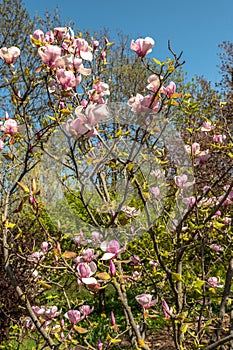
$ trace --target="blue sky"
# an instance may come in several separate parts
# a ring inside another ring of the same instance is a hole
[[[65,26],[66,24],[65,19],[69,18],[75,21],[80,30],[88,29],[92,30],[99,29],[106,27],[110,29],[113,34],[120,29],[123,33],[128,34],[134,39],[140,37],[151,36],[156,42],[152,55],[158,59],[163,60],[168,56],[167,45],[167,40],[170,39],[173,50],[178,53],[182,50],[185,61],[184,70],[188,72],[189,78],[196,74],[205,76],[207,80],[211,81],[214,83],[220,79],[217,66],[221,63],[217,55],[220,51],[217,45],[224,41],[233,41],[233,0],[197,0],[193,1],[185,0],[115,0],[90,0],[86,1],[74,0],[42,0],[38,1],[30,0],[23,0],[24,4],[32,16],[36,12],[41,16],[47,8],[52,12],[57,4],[58,6]]]

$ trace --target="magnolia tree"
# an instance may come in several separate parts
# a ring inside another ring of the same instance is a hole
[[[109,85],[116,83],[108,78],[108,60],[113,44],[105,37],[102,45],[94,38],[89,42],[68,27],[58,27],[46,33],[38,29],[30,37],[35,54],[41,59],[29,87],[26,79],[22,79],[17,63],[21,56],[19,47],[0,48],[0,56],[7,69],[7,84],[13,107],[2,116],[0,147],[1,151],[2,259],[5,270],[4,280],[15,289],[21,312],[17,320],[11,314],[11,325],[14,330],[14,339],[10,338],[12,347],[17,340],[24,346],[55,349],[130,349],[155,349],[158,345],[155,330],[168,327],[175,349],[213,349],[232,342],[232,291],[231,286],[233,270],[231,221],[233,197],[232,166],[232,135],[224,116],[224,101],[218,104],[219,118],[211,120],[211,110],[202,115],[191,94],[177,92],[171,77],[175,70],[184,63],[168,44],[171,58],[162,63],[156,58],[150,60],[146,58],[154,46],[154,40],[148,37],[131,42],[130,48],[148,75],[143,94],[135,92],[127,101],[116,101]],[[35,118],[27,114],[27,107],[30,103],[30,95],[39,85],[49,112]],[[183,129],[179,134],[173,114],[191,118],[192,123],[183,123]]]

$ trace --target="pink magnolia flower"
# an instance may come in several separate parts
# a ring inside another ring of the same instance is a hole
[[[55,67],[55,63],[58,58],[60,58],[61,54],[61,48],[55,45],[46,44],[48,45],[44,46],[43,46],[38,49],[38,53],[44,63],[50,67],[53,68]]]
[[[18,133],[19,129],[19,128],[17,124],[16,120],[11,119],[7,119],[4,124],[5,125],[1,126],[1,130],[5,133],[10,135],[13,136],[13,135]]]
[[[3,141],[1,139],[0,141],[0,151],[3,149],[5,145]]]
[[[195,142],[190,146],[191,145],[185,145],[185,148],[187,152],[193,155],[196,155],[200,153],[200,144]]]
[[[85,317],[86,316],[81,316],[81,315],[80,311],[76,310],[69,310],[68,312],[64,314],[64,318],[65,317],[69,320],[71,324],[75,325]]]
[[[73,137],[77,139],[82,135],[86,134],[87,132],[87,136],[91,136],[96,134],[96,132],[94,128],[98,123],[100,121],[107,118],[109,114],[107,107],[105,104],[99,105],[89,104],[85,110],[85,113],[82,113],[83,108],[81,107],[76,108],[75,113],[78,118],[77,118],[73,120],[68,120],[66,124],[66,129]]]
[[[44,252],[47,252],[49,248],[49,246],[48,242],[42,242],[41,246],[41,250]]]
[[[82,305],[80,308],[80,312],[85,316],[87,316],[94,311],[94,305],[92,308],[88,305]]]
[[[101,250],[105,252],[101,259],[102,260],[109,260],[116,257],[119,253],[120,254],[125,251],[125,247],[121,248],[119,242],[115,240],[111,240],[110,242],[106,241],[102,242],[100,246]]]
[[[142,293],[144,294],[138,295],[135,297],[137,302],[145,309],[148,309],[155,305],[158,301],[157,299],[153,300],[152,299],[152,295],[150,294],[146,294]]]
[[[171,307],[170,309],[166,301],[163,299],[162,302],[162,306],[164,317],[168,319],[170,318],[173,310],[172,309]]]
[[[164,87],[161,88],[161,92],[166,96],[169,98],[171,98],[174,93],[175,93],[176,89],[176,85],[175,83],[171,81],[166,88]]]
[[[204,122],[203,123],[201,129],[201,131],[205,132],[209,132],[213,130],[215,127],[215,126],[210,123],[212,122],[206,121]]]
[[[87,262],[82,263],[82,262],[77,265],[77,269],[80,280],[82,282],[86,284],[97,284],[97,280],[95,278],[91,277],[97,270],[96,264],[92,261],[89,263],[85,263]]]
[[[196,201],[196,198],[193,196],[185,198],[184,199],[183,197],[182,202],[188,206],[189,208],[193,207]]]
[[[92,53],[92,49],[88,44],[88,42],[84,39],[79,38],[74,40],[72,45],[69,49],[70,52],[75,53],[79,57],[86,60],[91,61],[92,61],[93,56]]]
[[[155,43],[153,39],[149,37],[144,38],[146,39],[138,38],[135,42],[133,39],[130,46],[132,50],[136,52],[138,56],[143,58],[146,55],[152,51],[152,47],[153,47]]]
[[[82,262],[90,262],[97,257],[97,253],[96,255],[94,249],[90,248],[88,248],[83,250],[80,257],[77,257],[73,260],[77,263],[75,264],[78,264]]]
[[[151,187],[150,190],[154,197],[157,198],[158,198],[160,194],[160,190],[159,187]]]
[[[220,278],[218,278],[214,276],[215,277],[212,277],[208,278],[208,284],[212,287],[220,287]]]
[[[144,96],[140,94],[136,94],[136,96],[129,99],[127,104],[130,106],[132,111],[137,113],[144,112],[153,113],[158,111],[160,107],[159,101],[155,99],[152,104],[151,106],[151,104],[153,96],[151,95]]]
[[[9,48],[4,47],[0,49],[0,58],[2,58],[5,62],[5,63],[9,64],[13,64],[15,61],[20,55],[20,49],[17,47],[13,46]]]
[[[66,91],[70,90],[75,87],[81,83],[81,77],[80,75],[76,77],[72,71],[68,71],[64,69],[59,69],[61,70],[58,70],[56,75],[58,83],[62,86],[62,89]]]
[[[63,40],[65,38],[69,28],[67,27],[57,27],[55,28],[54,29],[54,37],[58,39],[59,40]]]
[[[45,308],[44,317],[47,319],[52,319],[60,315],[61,311],[61,309],[59,312],[57,306],[48,306]]]
[[[210,158],[209,149],[206,150],[201,152],[200,152],[198,156],[199,162],[199,164],[203,164]]]
[[[178,175],[174,177],[174,179],[176,186],[182,189],[185,188],[188,180],[188,178],[186,174],[180,174],[182,175]]]
[[[223,251],[224,249],[221,245],[215,244],[213,244],[210,246],[213,251],[216,252]]]
[[[225,141],[226,137],[225,135],[214,135],[213,138],[213,142],[218,143],[223,143]]]
[[[149,91],[157,92],[161,85],[161,81],[162,77],[159,78],[157,75],[153,74],[154,75],[151,75],[148,79],[149,84],[147,85],[147,89],[151,90]]]
[[[99,45],[99,41],[97,40],[93,40],[95,41],[92,41],[93,50],[96,50]]]
[[[112,326],[114,326],[116,324],[115,317],[113,311],[111,311],[110,321]]]
[[[132,218],[137,216],[141,214],[140,208],[139,210],[136,210],[135,207],[125,206],[124,206],[121,209],[121,211],[125,213],[125,214],[128,218]]]
[[[32,38],[37,39],[35,40],[40,40],[42,43],[45,39],[45,36],[43,31],[39,29],[37,29],[37,31],[36,29],[31,37]]]
[[[56,68],[61,68],[72,69],[79,73],[84,75],[88,75],[91,73],[91,69],[86,68],[83,66],[82,59],[80,58],[75,57],[73,54],[68,54],[63,56],[62,56],[57,59],[56,58],[55,64]]]
[[[110,261],[109,272],[111,276],[116,276],[116,267],[113,261],[111,259]]]

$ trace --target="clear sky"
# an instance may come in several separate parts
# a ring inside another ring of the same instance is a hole
[[[233,0],[138,0],[37,0],[23,0],[25,6],[29,11],[32,16],[36,12],[41,16],[47,8],[52,11],[58,5],[65,26],[67,24],[64,19],[69,18],[75,21],[80,30],[88,29],[92,30],[99,29],[106,27],[110,29],[113,34],[120,29],[123,33],[128,34],[134,39],[141,37],[150,36],[156,41],[156,45],[153,50],[153,57],[162,60],[168,56],[167,45],[167,40],[170,39],[172,48],[178,53],[182,50],[184,52],[183,56],[186,62],[184,69],[188,72],[190,77],[196,74],[205,76],[207,80],[214,82],[219,81],[219,75],[217,65],[221,64],[217,54],[221,51],[217,46],[223,41],[233,41]]]

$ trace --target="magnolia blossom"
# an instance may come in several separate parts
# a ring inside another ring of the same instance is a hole
[[[176,186],[182,189],[188,186],[187,185],[188,178],[186,174],[180,174],[182,175],[178,175],[174,177],[174,179]]]
[[[75,87],[81,83],[81,77],[80,75],[76,77],[72,71],[68,71],[64,69],[59,69],[61,70],[58,70],[56,75],[58,83],[61,85],[63,90],[67,91]]]
[[[142,295],[138,295],[135,297],[137,301],[144,309],[148,309],[155,305],[158,301],[157,299],[153,300],[152,299],[152,295],[150,294],[140,294]]]
[[[66,124],[66,129],[73,137],[77,139],[82,135],[86,134],[87,132],[87,136],[91,136],[96,134],[96,132],[94,126],[96,126],[98,122],[102,120],[108,118],[109,114],[107,107],[105,104],[99,105],[89,104],[86,109],[84,113],[82,113],[83,108],[81,107],[76,108],[75,113],[78,118],[77,118],[73,120],[68,120]]]
[[[0,151],[3,149],[5,145],[3,141],[1,139],[0,141]]]
[[[127,104],[130,106],[132,111],[138,113],[142,112],[146,112],[151,113],[158,112],[160,107],[159,101],[156,98],[152,103],[152,100],[153,96],[151,95],[144,96],[140,94],[136,94],[136,96],[129,99]]]
[[[79,73],[84,75],[88,75],[91,73],[91,69],[86,68],[83,66],[82,59],[80,58],[75,57],[74,54],[69,54],[62,56],[55,60],[55,67],[57,68],[61,68],[72,69]]]
[[[225,141],[226,137],[225,135],[214,135],[213,138],[213,142],[218,143],[223,143]]]
[[[200,152],[200,144],[195,142],[190,146],[191,145],[185,145],[185,150],[186,148],[187,153],[189,153],[193,155],[198,155]]]
[[[18,125],[16,120],[13,119],[7,119],[1,127],[1,129],[3,132],[12,136],[23,130],[26,127],[23,125]],[[8,118],[8,114],[6,112],[6,117]]]
[[[85,317],[84,314],[82,317],[80,311],[76,310],[69,310],[68,312],[64,314],[64,317],[68,319],[69,320],[71,324],[75,325]]]
[[[97,40],[93,40],[95,41],[92,41],[93,50],[96,50],[99,45],[99,41]]]
[[[116,267],[113,261],[111,259],[110,261],[109,272],[111,276],[116,276]]]
[[[80,39],[75,39],[72,44],[68,49],[68,50],[70,53],[74,53],[79,57],[86,60],[91,61],[92,61],[93,56],[92,53],[92,47],[89,46],[87,41],[84,39],[78,38]]]
[[[162,300],[162,306],[164,317],[168,319],[169,318],[170,318],[173,311],[171,307],[170,309],[166,301],[164,300]]]
[[[161,92],[166,96],[169,98],[171,98],[174,93],[175,93],[176,89],[176,85],[175,83],[171,81],[166,88],[164,87],[161,88]]]
[[[212,277],[208,278],[208,284],[212,287],[220,287],[220,278],[218,278],[214,276],[215,277]]]
[[[199,164],[203,164],[210,158],[209,149],[206,150],[201,152],[200,152],[198,156],[199,162]]]
[[[213,244],[210,246],[213,251],[215,252],[219,252],[224,250],[224,249],[221,245],[215,244]]]
[[[88,305],[82,305],[80,308],[80,312],[85,316],[87,316],[94,311],[94,305],[92,308]]]
[[[121,211],[125,213],[125,215],[129,218],[135,217],[141,214],[140,208],[139,210],[136,210],[135,207],[125,206],[124,206],[121,209]]]
[[[188,206],[189,208],[193,207],[196,201],[196,198],[193,196],[185,198],[184,199],[183,197],[182,202]]]
[[[92,102],[97,102],[95,103],[101,104],[105,103],[104,99],[103,98],[104,96],[108,96],[110,95],[109,86],[108,84],[100,81],[98,81],[94,84],[93,85],[93,89],[89,90],[88,93],[89,97]]]
[[[47,252],[49,248],[49,246],[48,242],[42,242],[41,246],[41,250],[44,252]]]
[[[132,50],[136,52],[138,56],[143,58],[146,55],[152,51],[152,47],[153,47],[155,43],[153,39],[149,37],[144,38],[146,39],[138,38],[135,42],[133,39],[130,46]]]
[[[97,257],[97,253],[96,255],[94,249],[90,248],[88,248],[83,250],[80,257],[77,257],[73,260],[75,260],[76,264],[83,262],[90,262]]]
[[[38,52],[38,53],[42,60],[45,64],[52,68],[54,68],[56,60],[61,57],[61,52],[62,52],[61,48],[56,45],[52,45],[48,44],[45,46],[39,47]]]
[[[160,87],[161,85],[161,81],[162,77],[159,78],[158,75],[152,74],[154,75],[151,75],[148,79],[149,84],[147,85],[147,89],[156,93]]]
[[[121,248],[119,242],[115,240],[112,240],[108,242],[106,241],[102,242],[100,248],[103,250],[101,251],[107,252],[102,256],[101,260],[109,260],[116,257],[119,253],[120,254],[125,251],[125,247]]]
[[[2,58],[5,62],[5,63],[9,64],[13,64],[15,61],[20,55],[20,49],[17,47],[13,46],[9,48],[4,47],[0,49],[0,58]]]
[[[86,284],[97,284],[97,280],[95,278],[91,277],[97,270],[96,264],[92,261],[90,263],[84,262],[79,263],[76,268],[79,276],[80,281]]]
[[[57,306],[42,306],[40,307],[36,306],[32,306],[32,308],[34,312],[37,317],[42,316],[44,319],[49,320],[54,318],[60,315],[61,311],[58,311],[58,310]]]
[[[215,126],[210,123],[212,122],[206,121],[204,122],[203,123],[201,129],[201,131],[205,132],[209,132],[213,130],[215,127]]]
[[[158,198],[160,194],[160,190],[159,187],[152,187],[151,186],[150,191],[156,199],[157,198]]]

